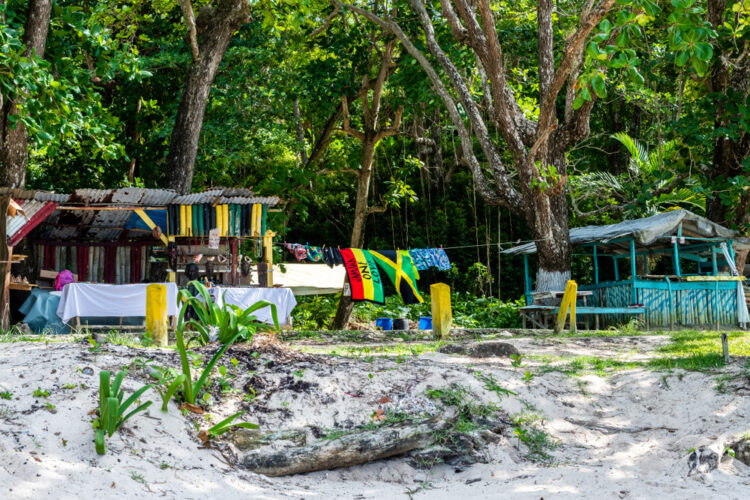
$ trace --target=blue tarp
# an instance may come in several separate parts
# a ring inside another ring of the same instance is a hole
[[[34,333],[44,333],[65,334],[70,333],[70,329],[68,325],[63,324],[57,314],[57,310],[60,300],[61,293],[47,290],[32,289],[30,296],[24,302],[18,310],[23,314],[25,314],[24,323],[28,324],[31,329]]]
[[[167,232],[167,209],[153,209],[144,211],[151,219],[155,224],[159,226],[165,235]],[[126,229],[140,229],[150,231],[150,229],[137,213],[133,213],[126,226]]]

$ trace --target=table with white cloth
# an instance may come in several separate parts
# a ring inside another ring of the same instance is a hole
[[[66,323],[75,317],[146,317],[146,300],[149,283],[116,285],[108,284],[80,283],[69,283],[63,288],[56,314]],[[177,302],[177,287],[175,283],[159,283],[167,286],[167,316],[174,316],[178,315]]]
[[[276,305],[278,319],[280,325],[285,325],[290,323],[290,315],[297,302],[290,288],[242,288],[212,287],[209,291],[215,303],[222,305],[223,303],[232,304],[237,306],[244,310],[258,302],[264,300]],[[260,321],[269,324],[273,323],[270,307],[265,307],[254,312],[255,317]]]

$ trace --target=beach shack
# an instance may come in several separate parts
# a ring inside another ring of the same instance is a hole
[[[745,278],[735,264],[735,252],[750,248],[750,240],[741,237],[735,232],[689,211],[680,209],[644,218],[607,225],[579,227],[569,230],[573,256],[588,258],[587,276],[572,276],[579,282],[576,308],[578,319],[589,323],[593,319],[595,327],[624,323],[638,317],[646,328],[702,327],[745,327],[749,321],[743,285]],[[527,304],[520,312],[537,327],[545,327],[550,316],[557,313],[559,303],[550,302],[563,294],[555,291],[540,293],[535,292],[530,272],[530,257],[537,252],[534,242],[504,250],[505,254],[523,256],[525,271],[525,295]]]
[[[181,196],[170,190],[137,188],[101,189],[79,189],[69,194],[0,188],[0,208],[7,213],[0,221],[0,233],[5,244],[0,246],[0,275],[6,280],[0,290],[2,326],[18,321],[26,314],[18,305],[31,295],[39,295],[41,300],[59,301],[58,317],[66,324],[72,316],[105,317],[141,316],[145,305],[145,289],[148,283],[165,283],[168,287],[169,308],[174,309],[177,286],[187,284],[186,269],[197,270],[201,279],[218,287],[235,288],[238,298],[262,295],[266,300],[292,292],[273,288],[272,241],[275,234],[267,225],[267,213],[279,201],[277,197],[259,197],[246,188],[217,188]],[[70,271],[74,283],[53,294],[56,276],[63,270]],[[56,304],[43,304],[48,311]],[[263,293],[248,288],[265,289]]]

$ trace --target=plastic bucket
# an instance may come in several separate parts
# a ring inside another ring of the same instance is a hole
[[[420,317],[419,320],[419,330],[431,330],[432,328],[432,317]]]
[[[394,319],[393,322],[393,330],[408,330],[409,328],[409,323],[407,319],[403,318],[398,318],[400,319]]]
[[[376,322],[375,323],[376,329],[381,330],[392,330],[393,328],[392,318],[376,318]]]

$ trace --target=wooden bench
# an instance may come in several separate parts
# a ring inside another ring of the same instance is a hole
[[[582,306],[576,306],[576,315],[581,314],[594,315],[595,319],[595,329],[599,330],[599,315],[603,314],[644,315],[646,320],[646,328],[648,328],[648,312],[647,308],[642,306],[622,307],[604,307]],[[533,326],[540,328],[547,328],[547,319],[558,315],[559,306],[531,305],[522,307],[519,310],[522,316],[523,326],[525,330],[527,317],[531,320]],[[534,316],[540,314],[544,317],[541,321]]]

